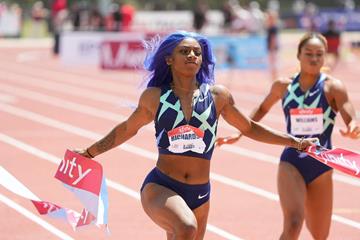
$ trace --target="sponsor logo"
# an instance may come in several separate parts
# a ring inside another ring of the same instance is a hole
[[[206,197],[209,193],[208,191],[207,193],[203,195],[199,194],[198,197],[198,199],[202,199]]]
[[[202,98],[200,96],[199,98],[199,102],[201,102],[205,101],[208,97],[209,96],[206,96]]]
[[[318,89],[314,91],[309,93],[309,97],[311,97],[318,92],[319,92],[319,89]]]

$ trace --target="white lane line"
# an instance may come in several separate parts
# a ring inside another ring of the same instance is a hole
[[[32,86],[39,87],[44,89],[79,97],[82,97],[86,99],[90,99],[96,101],[117,105],[124,102],[126,103],[137,104],[137,101],[132,101],[126,98],[122,98],[117,96],[106,93],[97,92],[93,90],[88,90],[80,87],[76,87],[70,86],[66,84],[51,82],[43,79],[26,76],[25,75],[12,72],[6,72],[6,76],[4,70],[3,74],[7,77],[4,79],[14,82],[23,83]]]
[[[8,190],[20,196],[29,200],[29,201],[32,200],[41,201],[39,197],[38,197],[32,192],[22,183],[11,174],[3,167],[0,164],[0,186],[2,186]]]
[[[0,193],[0,201],[7,205],[30,220],[36,223],[43,228],[55,235],[61,239],[68,240],[73,240],[74,238],[61,231],[52,225],[42,219],[25,208],[8,198]],[[7,216],[2,216],[5,217]]]
[[[117,114],[86,105],[74,103],[63,99],[44,94],[39,93],[21,88],[12,86],[7,84],[0,84],[0,89],[6,91],[15,95],[19,98],[24,98],[29,99],[68,110],[85,114],[92,116],[117,122],[124,120],[126,117],[123,115]],[[278,164],[279,158],[277,157],[262,153],[257,152],[243,148],[232,145],[223,145],[220,149],[231,153],[250,158],[273,164]],[[334,173],[334,180],[359,187],[360,185],[360,180],[350,177]],[[152,132],[153,130],[153,125],[148,125],[143,128]],[[232,128],[229,124],[228,128]]]
[[[46,52],[42,51],[37,51],[34,50],[30,51],[25,51],[21,52],[16,55],[16,62],[21,63],[31,62],[36,61],[45,60],[48,56],[49,58],[49,54],[46,50]]]
[[[32,146],[11,137],[0,132],[0,141],[6,143],[24,151],[45,160],[58,165],[62,160],[53,155]],[[140,201],[140,194],[136,191],[112,180],[106,179],[108,186],[133,198]],[[207,230],[226,239],[233,240],[240,240],[242,239],[228,232],[213,225],[208,223]]]
[[[53,40],[50,38],[24,38],[14,39],[10,38],[12,39],[0,39],[0,48],[41,48],[46,49],[51,48]]]
[[[207,224],[207,225],[206,229],[211,232],[215,232],[219,235],[221,234],[224,238],[234,240],[240,240],[242,239],[238,237],[215,226],[210,224]]]
[[[114,121],[120,121],[125,120],[126,117],[123,115],[117,114],[94,107],[88,105],[80,104],[60,98],[45,94],[10,85],[11,84],[6,84],[0,83],[0,89],[9,93],[8,95],[4,94],[0,95],[0,101],[2,98],[2,96],[7,96],[7,98],[23,98],[28,99],[61,108],[74,111],[93,116]]]
[[[211,179],[230,186],[247,191],[255,194],[270,200],[277,201],[279,201],[279,196],[276,194],[265,190],[260,188],[255,187],[249,184],[236,180],[232,179],[228,177],[224,176],[211,172],[210,177],[211,175]]]
[[[51,79],[52,83],[55,81],[83,87],[91,88],[95,88],[97,90],[102,90],[114,92],[116,93],[121,87],[121,90],[132,91],[132,94],[137,93],[141,93],[141,89],[140,87],[142,80],[143,74],[139,73],[140,72],[129,71],[125,73],[126,77],[122,77],[109,72],[111,74],[104,74],[104,72],[100,70],[96,73],[95,72],[96,76],[91,75],[88,73],[84,74],[79,72],[71,72],[71,69],[68,68],[64,69],[56,68],[55,70],[51,70],[48,68],[33,66],[22,65],[22,70],[26,71],[25,75],[29,76],[28,71],[32,77],[37,78],[47,78],[47,76],[56,76]],[[7,61],[6,69],[5,70],[4,65],[0,65],[2,67],[1,71],[16,72],[16,70],[19,66],[19,64],[13,62],[10,68]],[[18,74],[24,74],[23,72]]]
[[[38,114],[5,104],[0,104],[0,110],[14,115],[34,121],[39,122],[45,125],[53,127],[69,133],[74,134],[87,138],[89,138],[96,141],[102,137],[102,135],[68,124]],[[154,153],[135,146],[133,145],[124,143],[118,147],[124,150],[134,154],[139,155],[152,160],[156,160],[157,154]],[[232,185],[237,187],[245,191],[249,191],[257,195],[268,198],[268,196],[261,195],[261,192],[266,190],[252,186],[249,188],[241,188],[242,182],[236,180],[232,180],[240,183],[237,185]],[[341,223],[348,225],[349,222],[341,221]],[[231,183],[229,183],[224,180],[224,184],[226,182],[227,185],[231,185]],[[356,225],[349,225],[353,227],[356,227]],[[335,220],[337,221],[340,219],[338,218]],[[211,174],[215,174],[212,171]],[[221,176],[220,174],[216,176]]]
[[[17,99],[17,98],[12,95],[8,94],[5,94],[0,92],[0,102],[7,103],[15,103]]]
[[[332,216],[332,220],[342,223],[347,224],[345,225],[353,226],[355,228],[360,229],[360,223],[343,217],[338,215],[333,214]]]

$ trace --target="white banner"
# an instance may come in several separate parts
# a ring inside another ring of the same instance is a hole
[[[71,66],[89,65],[94,66],[100,66],[100,50],[101,44],[105,41],[140,41],[144,39],[145,35],[144,33],[133,33],[123,32],[119,33],[107,32],[65,32],[61,34],[60,43],[60,59],[63,64]]]

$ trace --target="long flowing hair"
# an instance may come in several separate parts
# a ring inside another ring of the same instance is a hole
[[[202,50],[202,64],[196,76],[196,78],[199,84],[206,83],[211,84],[215,83],[214,76],[215,58],[209,40],[205,37],[197,33],[182,31],[178,31],[168,35],[161,40],[158,35],[149,41],[144,42],[144,46],[147,51],[147,54],[144,61],[144,67],[149,73],[146,78],[144,84],[148,87],[159,87],[170,84],[172,80],[172,74],[170,68],[166,62],[166,58],[172,54],[175,48],[180,42],[186,38],[192,38],[198,41]]]

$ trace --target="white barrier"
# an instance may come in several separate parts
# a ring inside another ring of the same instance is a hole
[[[123,32],[119,33],[107,32],[64,32],[60,38],[60,59],[63,64],[71,66],[87,65],[94,66],[101,66],[100,55],[100,48],[102,43],[106,41],[142,41],[145,37],[145,33],[131,33]]]

